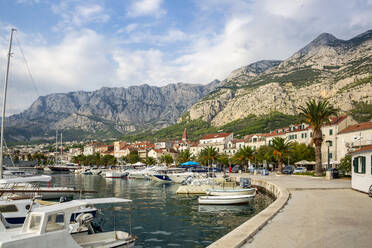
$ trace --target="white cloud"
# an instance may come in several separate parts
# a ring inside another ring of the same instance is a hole
[[[77,4],[74,2],[68,1],[64,1],[56,5],[52,5],[52,10],[55,14],[60,15],[61,19],[54,28],[55,31],[68,30],[72,30],[77,27],[83,27],[90,23],[106,23],[111,17],[107,14],[106,14],[105,10],[101,5],[93,3],[91,4],[86,3],[84,4]]]
[[[106,36],[85,27],[90,23],[106,23],[111,25],[107,11],[99,4],[82,4],[66,1],[54,6],[54,10],[62,19],[56,28],[64,31],[62,35],[63,39],[58,43],[51,45],[39,34],[19,34],[20,40],[25,41],[24,50],[29,61],[36,83],[42,94],[78,90],[92,90],[105,86],[125,86],[146,83],[154,85],[163,85],[174,82],[197,83],[207,83],[217,78],[222,80],[234,69],[262,59],[285,59],[304,46],[322,32],[329,32],[342,39],[348,39],[367,30],[372,28],[372,7],[369,0],[355,2],[346,0],[304,0],[292,1],[258,0],[252,1],[206,0],[196,2],[198,9],[187,28],[170,23],[164,27],[150,25],[162,23],[163,19],[153,20],[152,24],[146,23],[139,19],[131,23],[118,23],[113,29],[118,31]],[[132,1],[127,11],[126,17],[164,17],[165,11],[161,0],[153,1]],[[10,86],[10,94],[16,94],[21,87],[24,92],[30,92],[32,88],[27,82],[27,75],[16,49],[12,62],[12,80],[22,86]],[[8,43],[7,36],[9,30],[0,29],[0,53],[5,55]],[[26,93],[18,93],[16,106],[28,106],[31,100],[26,100]],[[0,57],[0,74],[5,64],[4,58]],[[1,23],[0,27],[9,27]]]
[[[127,12],[127,16],[130,17],[148,16],[152,16],[158,18],[162,17],[166,14],[166,10],[162,8],[162,5],[163,1],[161,0],[141,0],[139,1],[137,0],[132,2],[132,4],[128,7]]]

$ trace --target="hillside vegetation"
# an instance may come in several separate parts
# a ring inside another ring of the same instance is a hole
[[[286,115],[278,112],[274,112],[270,114],[262,116],[257,116],[251,115],[245,118],[231,122],[225,125],[218,127],[213,127],[210,123],[200,119],[188,121],[189,120],[184,120],[181,122],[154,132],[148,131],[126,135],[123,139],[129,142],[139,140],[159,141],[160,140],[174,140],[181,139],[184,129],[187,129],[189,140],[195,141],[200,139],[204,135],[208,133],[225,132],[234,132],[234,136],[237,138],[243,138],[246,134],[269,132],[277,128],[285,127],[293,123],[297,123],[301,121],[300,117],[296,116]]]

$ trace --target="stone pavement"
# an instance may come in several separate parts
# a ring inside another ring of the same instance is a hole
[[[296,247],[314,247],[318,248],[327,247],[372,247],[372,199],[366,194],[352,190],[350,180],[339,179],[328,181],[323,178],[316,178],[304,176],[295,176],[289,175],[278,176],[273,175],[269,176],[253,176],[268,181],[288,189],[291,196],[284,208],[247,243],[242,246],[246,248],[254,247],[258,248],[281,247],[289,248]]]

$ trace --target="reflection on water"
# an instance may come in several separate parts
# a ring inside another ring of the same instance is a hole
[[[83,198],[104,197],[116,197],[127,198],[133,200],[132,204],[114,205],[108,204],[101,207],[104,214],[104,230],[129,230],[129,213],[131,216],[133,233],[139,238],[136,243],[136,247],[205,247],[233,229],[263,209],[272,202],[272,199],[266,195],[258,194],[254,200],[248,205],[216,206],[198,205],[196,196],[175,195],[178,185],[170,184],[159,184],[144,180],[118,179],[106,179],[100,176],[88,175],[53,174],[53,178],[52,183],[58,186],[73,186],[80,189],[98,191],[94,194],[84,195]]]

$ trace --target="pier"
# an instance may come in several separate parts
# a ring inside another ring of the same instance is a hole
[[[368,234],[372,227],[372,200],[365,194],[351,189],[351,180],[343,179],[329,180],[314,177],[286,175],[254,176],[241,174],[242,177],[252,177],[252,184],[258,183],[277,196],[276,200],[267,208],[208,247],[242,247],[246,248],[255,247],[318,247],[371,247],[372,237]]]

